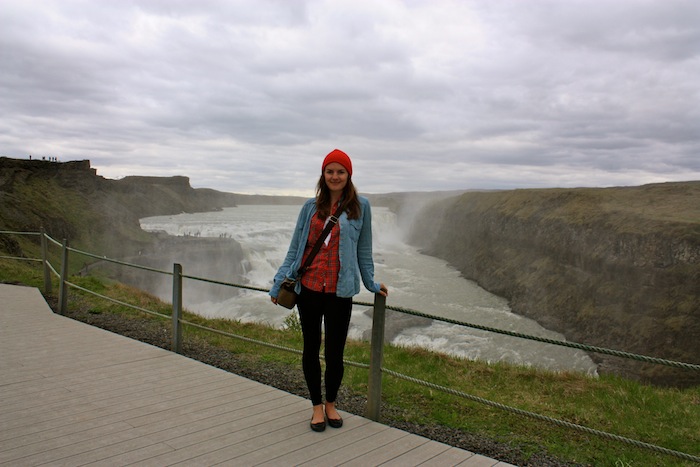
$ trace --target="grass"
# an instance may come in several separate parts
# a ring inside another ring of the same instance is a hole
[[[612,376],[595,378],[573,373],[557,373],[501,363],[495,364],[469,361],[414,348],[402,348],[389,345],[385,347],[384,367],[423,380],[506,405],[694,455],[700,455],[700,387],[685,389],[659,388]],[[384,375],[382,400],[405,421],[428,425],[437,424],[483,436],[516,446],[527,456],[542,451],[567,461],[596,465],[621,465],[630,466],[667,465],[672,466],[693,465],[687,461],[514,414],[393,377]],[[185,340],[200,340],[246,356],[252,364],[276,363],[301,369],[299,355],[247,343],[186,325]],[[288,319],[291,330],[274,329],[268,326],[220,319],[211,320],[186,312],[185,320],[222,331],[297,349],[302,347],[301,334],[295,329],[293,316]],[[73,276],[71,281],[104,295],[167,315],[171,312],[170,305],[146,293],[104,278]],[[164,321],[160,318],[71,289],[69,305],[88,307],[91,313],[117,313],[131,319]],[[43,276],[37,263],[0,259],[0,280],[43,288]],[[367,390],[367,370],[348,366],[343,384],[353,393],[364,395]],[[346,360],[368,363],[370,350],[368,342],[350,341],[346,350]]]
[[[559,188],[510,190],[501,192],[470,192],[461,196],[456,205],[457,210],[486,212],[495,211],[507,216],[522,219],[535,218],[539,220],[562,221],[574,225],[605,224],[609,230],[619,233],[656,234],[662,227],[668,235],[671,228],[675,237],[693,239],[693,234],[700,226],[700,213],[696,203],[700,195],[700,182],[692,182],[655,184],[633,187],[563,189]]]

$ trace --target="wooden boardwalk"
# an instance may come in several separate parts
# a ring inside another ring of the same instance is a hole
[[[53,314],[38,289],[0,284],[0,465],[138,465],[149,466],[180,465],[342,465],[509,466],[504,463],[376,423],[362,417],[344,413],[345,425],[340,429],[329,428],[321,434],[309,429],[310,405],[308,400],[267,386],[171,352]]]

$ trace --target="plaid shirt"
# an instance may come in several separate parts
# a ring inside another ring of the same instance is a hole
[[[339,230],[340,226],[337,223],[330,231],[328,244],[323,244],[309,267],[301,278],[301,282],[304,287],[317,292],[335,293],[337,288],[338,275],[340,270],[339,249]],[[318,216],[314,214],[311,220],[309,234],[305,248],[302,264],[304,264],[313,247],[323,230],[325,225],[325,220],[321,220]],[[337,209],[337,205],[332,207],[332,213]]]

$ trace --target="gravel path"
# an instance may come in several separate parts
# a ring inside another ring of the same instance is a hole
[[[441,442],[519,466],[557,467],[564,466],[568,467],[585,465],[564,462],[548,455],[543,451],[535,454],[526,459],[525,455],[518,447],[495,441],[486,437],[439,425],[421,425],[407,422],[403,420],[398,410],[384,404],[381,409],[382,423]],[[260,363],[248,356],[232,353],[220,348],[212,346],[203,341],[185,341],[183,345],[183,354],[188,357],[282,390],[304,397],[309,397],[301,369],[280,364]],[[109,313],[94,314],[86,310],[72,309],[67,312],[68,317],[159,347],[169,349],[171,336],[168,323],[158,321],[140,320]],[[338,402],[339,408],[347,412],[360,415],[365,413],[366,398],[362,395],[350,393],[345,387],[341,387]],[[49,298],[49,303],[55,311],[55,304]]]

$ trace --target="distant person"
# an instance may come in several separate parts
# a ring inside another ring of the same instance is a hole
[[[370,292],[388,295],[388,288],[383,284],[374,282],[374,265],[372,251],[371,209],[367,199],[358,195],[352,181],[352,164],[349,155],[335,148],[323,160],[321,175],[316,188],[316,198],[308,199],[301,209],[287,254],[275,277],[270,293],[272,302],[277,304],[281,285],[286,278],[296,279],[295,291],[299,294],[296,304],[299,312],[304,344],[302,361],[304,374],[313,407],[313,414],[310,424],[312,431],[325,431],[326,423],[335,428],[340,428],[344,422],[336,409],[336,400],[344,372],[343,357],[352,309],[352,297],[360,292],[360,279]],[[327,223],[333,220],[337,221],[321,245],[310,266],[299,273]],[[325,404],[322,396],[320,354],[322,336],[321,325],[323,321],[325,332]],[[331,219],[340,208],[341,214]]]

